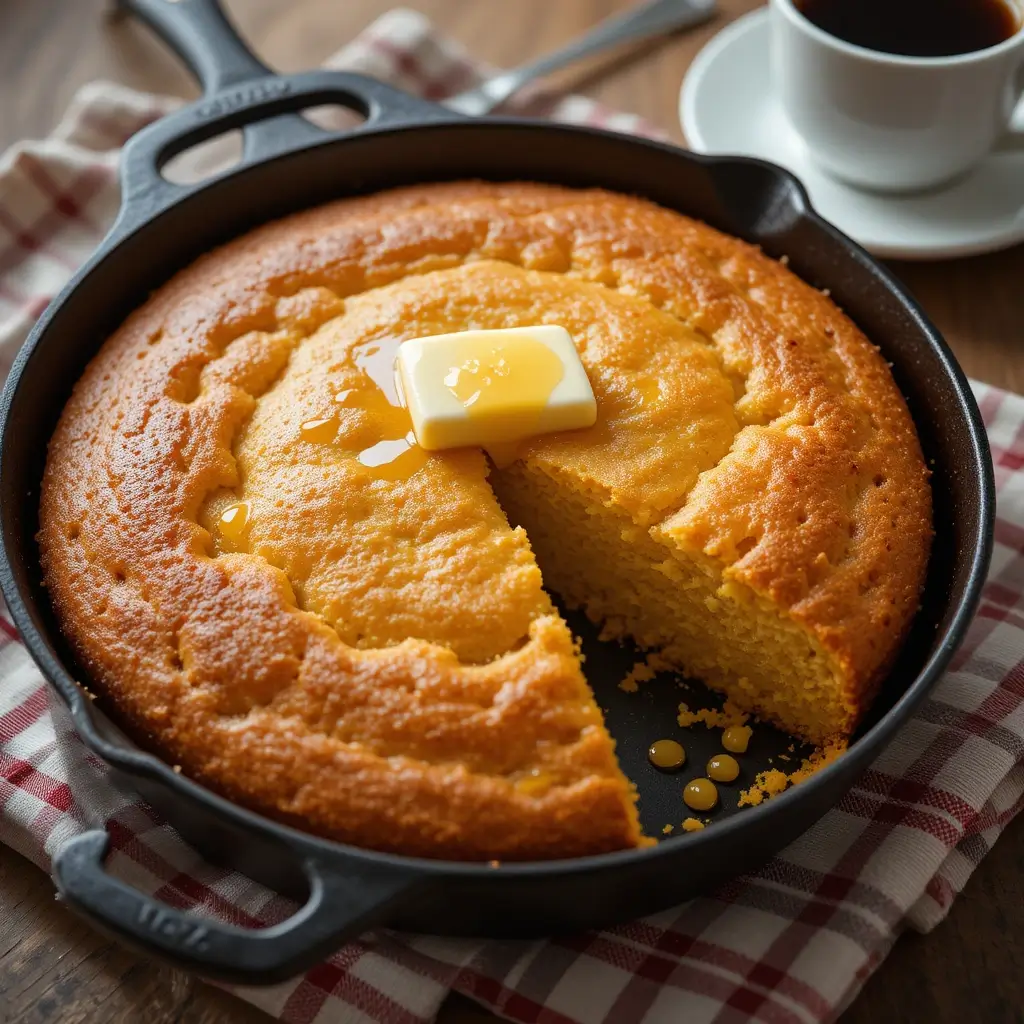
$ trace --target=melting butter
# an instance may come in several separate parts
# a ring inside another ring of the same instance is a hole
[[[460,332],[414,339],[403,344],[398,352],[399,375],[417,440],[427,450],[469,446],[493,449],[499,458],[512,454],[507,445],[544,433],[592,426],[596,420],[596,404],[591,386],[570,334],[561,326],[543,326]]]

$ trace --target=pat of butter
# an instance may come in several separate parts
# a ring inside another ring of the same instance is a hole
[[[559,325],[470,331],[412,339],[400,345],[396,365],[418,444],[428,450],[471,446],[480,447],[518,441],[540,434],[592,426],[597,421],[596,401],[588,378],[569,332]]]

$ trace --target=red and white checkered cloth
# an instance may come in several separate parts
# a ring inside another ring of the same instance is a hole
[[[955,663],[910,724],[851,792],[809,832],[754,874],[736,879],[715,894],[625,926],[551,941],[489,942],[378,932],[350,945],[300,979],[269,989],[234,990],[282,1021],[407,1024],[432,1020],[449,989],[458,990],[516,1021],[546,1024],[704,1024],[754,1020],[777,1024],[830,1021],[851,1001],[905,926],[926,932],[940,922],[973,870],[1024,801],[1024,399],[976,384],[996,463],[999,494],[995,557],[981,610]],[[267,923],[288,916],[290,904],[244,877],[204,863],[145,804],[113,787],[102,765],[87,755],[60,715],[52,715],[44,683],[6,619],[0,618],[0,839],[46,869],[53,850],[91,823],[104,822],[112,838],[111,870],[168,903],[241,924]],[[50,297],[97,244],[116,210],[118,149],[128,135],[178,103],[107,83],[83,88],[53,137],[17,145],[0,159],[0,369],[5,374],[13,355]],[[416,13],[394,10],[330,61],[428,96],[442,96],[476,82],[481,69]],[[635,117],[612,113],[581,97],[556,101],[534,96],[533,111],[633,131],[655,131]]]

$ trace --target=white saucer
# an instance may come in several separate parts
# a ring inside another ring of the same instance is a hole
[[[776,162],[794,173],[804,184],[818,212],[877,256],[913,259],[949,258],[997,250],[1024,240],[1024,145],[995,152],[966,177],[941,190],[905,196],[888,196],[859,190],[830,178],[809,160],[806,147],[773,98],[769,85],[769,38],[768,11],[761,9],[741,18],[717,35],[698,55],[685,77],[680,97],[680,118],[690,146],[697,153],[745,155]],[[1024,132],[1024,102],[1017,108],[1013,128]]]

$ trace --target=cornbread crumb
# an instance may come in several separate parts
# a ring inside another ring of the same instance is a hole
[[[684,831],[689,832],[701,830],[705,828],[705,825],[699,819],[692,817],[687,817],[682,823],[682,827]]]
[[[706,708],[695,712],[691,711],[686,703],[680,703],[677,721],[680,726],[687,727],[702,722],[709,728],[727,728],[734,725],[741,726],[747,722],[750,716],[727,699],[722,709]]]
[[[643,662],[637,662],[630,671],[618,684],[619,688],[625,692],[634,693],[638,691],[640,682],[645,682],[651,679],[654,675]]]
[[[770,769],[758,774],[753,785],[748,789],[741,792],[738,802],[738,807],[749,806],[757,806],[765,799],[782,792],[789,787],[789,776],[778,769]]]
[[[772,769],[758,774],[753,785],[739,795],[738,807],[755,806],[797,784],[804,781],[816,772],[834,761],[848,748],[848,742],[840,737],[819,748],[816,748],[808,758],[803,759],[801,766],[788,774],[778,769]],[[788,760],[783,754],[779,757]]]
[[[657,673],[672,667],[658,654],[652,651],[641,661],[637,661],[629,672],[618,685],[624,691],[630,693],[638,692],[639,683],[649,681],[654,678]]]
[[[797,784],[804,781],[816,772],[830,764],[848,749],[848,740],[838,737],[822,747],[816,748],[808,758],[803,759],[800,768],[790,773],[789,777],[791,784]]]

